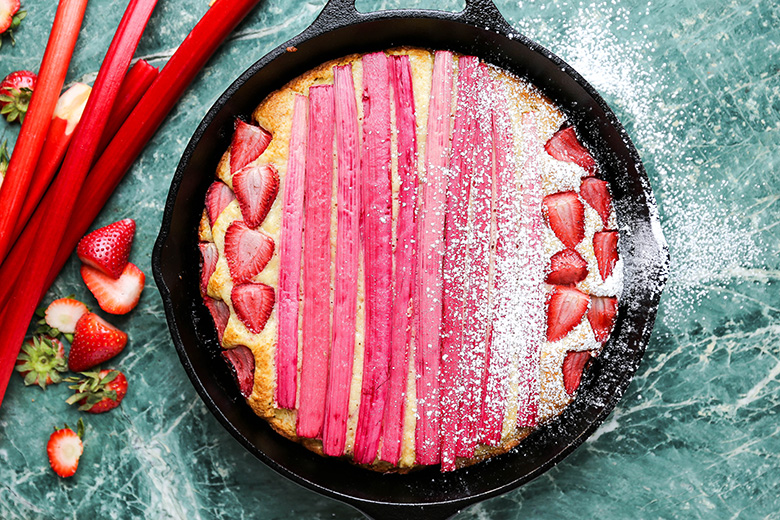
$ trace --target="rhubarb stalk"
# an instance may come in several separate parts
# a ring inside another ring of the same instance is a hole
[[[327,379],[328,353],[330,342],[330,271],[331,261],[330,242],[334,125],[334,98],[332,85],[320,85],[309,88],[309,100],[310,104],[305,179],[305,209],[303,275],[304,296],[303,311],[303,341],[297,431],[298,436],[313,438],[320,437],[323,426]]]
[[[392,292],[392,210],[391,159],[390,60],[382,51],[363,56],[363,138],[361,171],[362,177],[362,221],[365,267],[365,337],[362,388],[354,451],[355,462],[366,464],[373,463],[377,456],[387,394],[391,348]]]
[[[386,401],[382,437],[381,459],[396,465],[400,459],[403,432],[409,352],[412,336],[412,316],[409,311],[416,306],[412,299],[415,285],[416,251],[415,238],[417,234],[417,225],[415,211],[417,204],[417,163],[416,120],[411,68],[409,56],[393,56],[391,80],[394,102],[397,133],[397,147],[398,153],[397,168],[400,181],[399,196],[399,208],[396,226],[394,293],[391,333],[391,352],[388,391],[390,398]]]
[[[453,55],[448,51],[437,51],[435,55],[429,109],[425,158],[425,183],[423,189],[423,206],[419,230],[418,277],[418,295],[419,307],[415,358],[416,374],[417,418],[415,442],[417,462],[424,465],[438,464],[440,457],[440,442],[439,375],[443,288],[442,265],[445,247],[444,235],[451,126],[452,73]]]
[[[353,369],[357,300],[357,286],[359,247],[359,218],[360,214],[358,174],[359,162],[357,105],[351,65],[334,67],[335,127],[338,164],[337,177],[337,233],[335,267],[335,282],[333,312],[333,326],[323,436],[323,450],[327,455],[340,456],[344,454],[348,414],[349,396]]]
[[[278,339],[276,351],[276,399],[278,408],[295,409],[297,386],[299,299],[299,288],[303,234],[303,208],[307,137],[308,97],[296,95],[294,105],[287,169],[284,187],[282,230],[280,242],[280,261],[278,315]]]

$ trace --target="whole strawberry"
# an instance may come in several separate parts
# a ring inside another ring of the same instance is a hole
[[[127,343],[127,334],[113,326],[92,312],[88,312],[81,317],[77,323],[69,355],[68,366],[71,371],[81,372],[108,360],[119,354],[125,347]]]
[[[22,70],[13,72],[7,76],[3,80],[0,84],[0,115],[4,115],[9,123],[17,120],[23,122],[34,89],[37,82],[37,75],[31,71]]]
[[[0,46],[2,46],[2,35],[7,34],[10,36],[12,45],[15,45],[15,41],[13,31],[17,29],[27,14],[24,10],[20,10],[20,0],[0,0]]]
[[[42,335],[35,336],[30,340],[25,341],[15,364],[15,368],[24,379],[25,385],[38,385],[44,390],[47,385],[59,383],[63,378],[59,374],[67,370],[63,343],[57,339]]]
[[[77,469],[80,457],[83,452],[83,445],[82,441],[84,433],[84,425],[83,420],[79,419],[77,431],[75,432],[66,424],[60,429],[55,427],[53,432],[50,436],[47,446],[47,452],[51,468],[55,473],[61,477],[69,477],[74,475]]]
[[[77,255],[83,263],[98,270],[114,279],[118,279],[122,274],[128,262],[136,225],[133,219],[127,218],[98,229],[84,236],[77,246]]]
[[[103,413],[117,407],[126,395],[128,386],[127,380],[122,372],[115,370],[102,370],[98,372],[81,372],[82,378],[72,377],[65,380],[75,384],[68,386],[77,392],[65,401],[69,404],[79,403],[79,410],[91,413]]]

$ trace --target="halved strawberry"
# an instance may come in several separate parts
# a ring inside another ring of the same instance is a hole
[[[125,347],[128,339],[127,334],[113,326],[92,312],[83,315],[78,322],[69,354],[68,366],[71,371],[81,372],[110,359],[119,354]]]
[[[69,404],[80,404],[78,410],[93,413],[103,413],[115,408],[119,405],[127,393],[128,385],[125,375],[121,371],[104,369],[99,372],[81,372],[83,378],[71,377],[65,380],[74,384],[68,387],[77,392],[65,401]]]
[[[221,342],[230,316],[230,310],[226,303],[220,300],[218,300],[205,296],[204,298],[204,302],[210,312],[216,328],[220,342]]]
[[[580,144],[573,127],[568,127],[558,131],[544,146],[547,153],[556,159],[577,164],[592,174],[596,171],[596,165],[595,161],[588,151]]]
[[[555,254],[551,259],[550,270],[546,278],[546,283],[554,285],[566,285],[578,283],[586,278],[588,273],[587,263],[577,251],[572,249],[565,249]]]
[[[138,302],[145,283],[145,274],[132,263],[127,263],[124,270],[118,279],[114,279],[98,270],[86,265],[81,266],[81,275],[87,287],[97,300],[101,309],[112,314],[125,314],[134,308]]]
[[[580,323],[588,308],[590,299],[588,295],[572,287],[564,286],[555,286],[548,302],[547,319],[547,341],[554,342],[559,340],[564,337],[576,326]]]
[[[236,197],[232,190],[224,183],[216,180],[209,188],[206,195],[206,207],[210,225],[213,225],[217,219],[225,209]]]
[[[273,255],[275,246],[273,239],[262,231],[250,229],[243,221],[234,221],[226,231],[224,249],[225,255],[231,275],[237,284],[249,280],[263,270]]]
[[[611,274],[618,259],[617,243],[618,243],[618,231],[602,231],[594,234],[593,241],[594,252],[598,265],[599,271],[603,280],[606,280]]]
[[[616,298],[612,297],[603,297],[591,296],[591,306],[588,312],[588,320],[594,333],[596,340],[603,343],[608,339],[614,325],[617,312],[618,302]]]
[[[215,244],[211,242],[199,242],[199,248],[201,255],[201,295],[206,296],[207,292],[208,282],[215,271],[218,258],[218,252]]]
[[[568,394],[573,394],[579,386],[585,366],[592,356],[591,351],[568,351],[564,360],[562,368],[564,387]]]
[[[74,432],[66,423],[62,429],[55,428],[51,435],[47,444],[47,452],[51,468],[55,473],[61,477],[69,477],[75,474],[77,469],[80,457],[83,452],[83,445],[82,440],[84,433],[84,426],[83,421],[79,418],[77,432]]]
[[[232,302],[238,318],[242,321],[251,332],[258,334],[263,330],[275,304],[275,294],[273,288],[263,283],[246,283],[234,285],[231,295]]]
[[[0,35],[11,27],[14,17],[20,8],[20,0],[0,0]]]
[[[266,149],[272,138],[271,134],[264,129],[258,126],[252,125],[240,120],[236,120],[235,131],[232,138],[230,150],[230,172],[234,174],[251,162],[257,159]]]
[[[562,243],[568,248],[573,248],[581,242],[584,237],[584,206],[574,191],[567,191],[548,195],[542,200],[544,212],[550,227]]]
[[[233,176],[233,184],[235,195],[238,200],[244,220],[249,227],[255,228],[261,225],[272,205],[278,193],[279,187],[279,177],[275,168],[271,165],[262,165],[258,166],[247,166]]]
[[[252,391],[254,383],[255,360],[252,351],[246,346],[240,345],[236,347],[228,349],[222,351],[222,355],[231,367],[239,389],[243,397],[248,398]]]
[[[47,325],[58,330],[63,333],[74,333],[76,324],[83,314],[89,311],[87,307],[84,303],[72,298],[60,298],[52,302],[47,308],[45,312],[45,320]]]
[[[612,207],[612,200],[609,191],[608,183],[593,177],[587,177],[582,182],[580,190],[580,194],[583,200],[589,204],[593,209],[597,211],[601,218],[604,227],[608,227],[609,218]]]
[[[60,373],[67,371],[63,343],[57,339],[42,335],[35,335],[32,339],[24,342],[20,353],[15,363],[15,368],[24,379],[25,385],[38,385],[44,390],[47,385],[58,383],[62,380]]]
[[[134,236],[136,225],[133,219],[127,218],[98,229],[88,234],[82,238],[77,247],[77,254],[82,263],[92,267],[115,279],[121,276],[128,262],[131,247]]]

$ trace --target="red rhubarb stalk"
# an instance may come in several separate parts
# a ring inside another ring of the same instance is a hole
[[[128,7],[105,57],[83,115],[63,163],[60,175],[56,178],[47,195],[51,194],[53,203],[43,205],[47,218],[33,229],[40,243],[55,252],[60,246],[79,192],[94,159],[99,137],[104,129],[123,77],[157,0],[132,0]],[[9,308],[6,316],[10,325],[0,341],[0,395],[4,394],[12,365],[38,301],[45,288],[46,274],[51,270],[54,258],[49,254],[42,254],[33,247],[27,251],[27,258],[23,261],[24,270],[18,278],[13,297],[7,304]]]
[[[323,434],[323,450],[327,455],[340,456],[344,454],[348,414],[349,396],[353,370],[357,300],[357,286],[359,247],[359,196],[358,171],[360,163],[358,143],[358,125],[357,106],[351,65],[334,67],[335,122],[336,146],[338,160],[337,181],[337,197],[338,201],[336,254],[335,261],[335,280],[332,341]]]
[[[391,351],[388,396],[393,396],[386,401],[383,427],[381,459],[396,465],[400,459],[403,432],[409,352],[412,332],[412,320],[410,312],[416,306],[412,300],[415,283],[416,249],[417,224],[415,214],[417,202],[417,162],[416,119],[410,60],[408,56],[392,56],[391,82],[394,96],[398,156],[397,167],[400,180],[399,196],[399,208],[396,226],[394,293],[391,333]]]
[[[284,187],[282,230],[280,242],[280,260],[278,316],[278,340],[276,354],[276,396],[277,406],[281,408],[294,409],[296,404],[298,348],[299,284],[301,272],[301,258],[303,235],[303,213],[304,187],[307,141],[307,125],[308,97],[296,95],[294,107],[288,158],[287,170]]]
[[[482,391],[491,318],[490,293],[491,240],[492,224],[492,164],[491,97],[489,72],[485,63],[477,66],[477,87],[478,91],[476,116],[473,135],[474,170],[472,178],[469,218],[468,261],[466,268],[467,289],[464,310],[463,348],[460,361],[463,375],[464,393],[461,400],[460,419],[457,453],[459,457],[473,457],[474,449],[479,443],[479,426],[481,421]]]
[[[423,205],[419,230],[418,293],[419,307],[415,358],[416,374],[417,418],[415,443],[417,463],[425,465],[437,464],[440,460],[440,438],[439,375],[443,288],[442,265],[445,248],[444,235],[451,128],[451,104],[453,80],[452,68],[453,54],[447,51],[437,51],[435,55],[428,117],[425,165],[425,184],[423,188]]]
[[[451,164],[446,215],[446,251],[443,270],[443,309],[441,371],[440,383],[441,393],[441,462],[443,471],[454,471],[457,443],[460,436],[459,425],[459,411],[463,390],[460,374],[463,327],[463,305],[467,283],[465,272],[465,262],[467,250],[467,234],[468,208],[474,159],[473,146],[477,92],[476,71],[479,60],[472,56],[459,57],[458,70],[458,93],[452,143]]]
[[[330,241],[333,159],[334,121],[334,98],[332,85],[320,85],[309,88],[309,118],[305,181],[305,211],[303,271],[304,300],[303,309],[303,339],[297,431],[298,436],[313,438],[320,437],[323,426],[327,379],[328,354],[330,343],[330,276],[331,264]]]
[[[51,122],[54,109],[61,91],[76,42],[88,0],[61,0],[59,4],[53,25],[38,75],[38,80],[3,183],[0,189],[0,263],[5,258],[13,242],[13,233],[44,143]],[[4,388],[0,374],[0,389]],[[4,391],[0,390],[0,401]]]
[[[522,168],[523,190],[520,213],[520,263],[517,282],[524,292],[524,312],[519,315],[517,327],[523,338],[517,357],[519,361],[519,384],[518,427],[532,427],[537,424],[539,401],[539,386],[540,348],[545,336],[546,326],[546,306],[543,288],[545,263],[543,252],[542,232],[543,220],[541,206],[543,197],[538,159],[542,149],[537,130],[535,114],[527,111],[521,118],[521,131],[523,135],[523,147],[528,153],[526,161]]]
[[[377,456],[387,395],[391,346],[391,330],[393,301],[392,282],[392,228],[390,59],[381,51],[363,57],[363,101],[362,192],[362,223],[365,266],[365,334],[362,388],[354,451],[355,462],[367,464],[374,462]]]

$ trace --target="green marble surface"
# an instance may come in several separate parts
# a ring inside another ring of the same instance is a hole
[[[780,277],[780,73],[780,6],[772,0],[498,0],[499,9],[515,27],[564,58],[601,92],[632,136],[651,178],[672,256],[672,272],[651,343],[627,394],[602,427],[581,447],[558,466],[523,488],[464,510],[460,519],[581,518],[780,518],[780,302],[775,285]],[[63,384],[44,391],[25,387],[15,374],[0,412],[0,519],[109,518],[267,519],[274,518],[362,518],[354,509],[296,486],[265,467],[228,435],[202,404],[178,361],[164,319],[162,304],[151,276],[150,258],[170,180],[184,147],[207,108],[237,75],[268,51],[306,28],[325,1],[299,2],[263,1],[208,64],[140,157],[98,219],[97,226],[130,216],[139,222],[132,258],[148,275],[140,306],[128,316],[111,320],[130,334],[130,345],[113,364],[127,373],[131,389],[119,410],[89,418],[85,449],[77,476],[63,481],[48,468],[44,447],[52,425],[76,421],[79,413],[63,403],[69,392]],[[161,0],[136,54],[161,67],[206,8],[207,0]],[[93,0],[89,6],[67,81],[93,80],[126,2]],[[26,0],[27,17],[17,34],[17,45],[0,49],[0,77],[19,68],[37,69],[55,12],[54,0]],[[73,293],[94,305],[71,261],[46,299]],[[458,2],[405,1],[400,6],[458,9]],[[398,2],[359,1],[361,10],[399,7]],[[0,137],[14,141],[19,127],[1,123]]]

